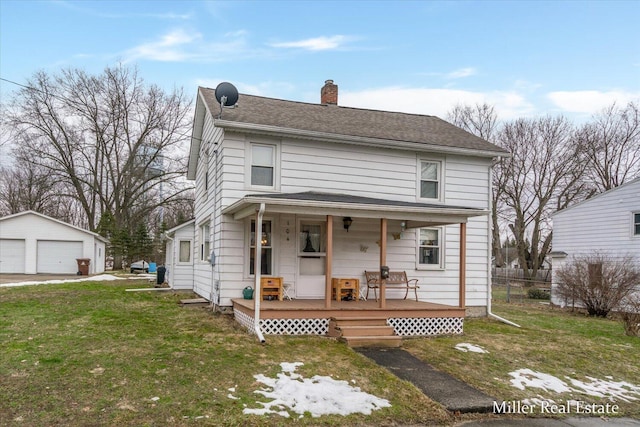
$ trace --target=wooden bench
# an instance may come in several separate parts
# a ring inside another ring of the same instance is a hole
[[[406,299],[410,288],[414,290],[416,301],[418,301],[417,289],[419,289],[418,283],[418,279],[408,279],[405,271],[389,271],[389,277],[385,280],[385,284],[395,288],[398,287],[406,289],[404,299]],[[380,271],[365,271],[365,275],[367,284],[367,290],[366,297],[368,300],[369,289],[373,289],[376,300],[378,301],[377,290],[380,286]]]

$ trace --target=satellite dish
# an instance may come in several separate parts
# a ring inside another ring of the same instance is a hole
[[[222,82],[216,87],[215,92],[215,97],[222,107],[227,106],[233,107],[238,101],[238,92],[236,88],[233,84],[226,82]]]

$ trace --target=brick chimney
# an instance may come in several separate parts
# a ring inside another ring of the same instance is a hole
[[[333,83],[333,80],[326,80],[324,85],[321,89],[321,104],[326,105],[337,105],[338,101],[338,86]]]

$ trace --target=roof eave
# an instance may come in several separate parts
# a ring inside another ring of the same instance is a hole
[[[220,119],[214,120],[215,126],[226,129],[251,133],[267,134],[275,136],[284,136],[302,139],[322,140],[326,141],[356,145],[360,145],[400,149],[415,151],[417,150],[435,152],[446,154],[457,154],[488,158],[503,157],[509,157],[508,152],[444,146],[433,144],[393,140],[338,134],[291,128],[285,128],[277,126],[224,120]]]
[[[276,199],[268,197],[246,196],[225,208],[222,213],[230,215],[236,220],[244,219],[254,214],[260,205],[264,203],[266,212],[275,213],[293,213],[300,214],[321,213],[322,215],[351,216],[365,218],[383,218],[409,221],[419,224],[440,225],[467,222],[468,218],[478,216],[484,216],[488,214],[488,210],[467,208],[450,208],[446,206],[429,208],[400,205],[396,206],[388,205],[335,202],[329,202],[322,200]]]

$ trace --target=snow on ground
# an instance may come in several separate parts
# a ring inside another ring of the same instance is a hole
[[[567,393],[576,392],[596,397],[609,399],[611,401],[622,400],[627,402],[640,399],[640,386],[623,381],[613,381],[610,377],[605,380],[587,377],[588,382],[578,380],[566,376],[568,383],[554,376],[526,368],[508,373],[512,378],[511,383],[514,387],[524,390],[527,388],[538,388],[547,391],[552,391],[556,393]]]
[[[287,410],[292,411],[302,417],[308,412],[314,417],[331,414],[346,415],[353,413],[371,414],[372,411],[391,406],[389,401],[361,391],[359,387],[352,387],[347,381],[335,380],[330,377],[316,375],[309,379],[303,377],[295,372],[298,366],[303,366],[302,362],[286,363],[281,363],[282,373],[277,374],[277,378],[269,378],[262,374],[254,375],[255,379],[267,387],[253,392],[273,400],[266,402],[256,401],[263,408],[245,408],[242,413],[255,415],[276,414],[289,418],[291,414]]]
[[[53,284],[72,283],[90,281],[111,281],[128,279],[129,280],[139,280],[143,279],[148,280],[156,280],[156,274],[152,274],[135,274],[128,276],[117,276],[109,274],[105,274],[90,276],[85,276],[81,278],[77,278],[55,279],[39,281],[28,281],[0,284],[0,287],[13,287],[34,285]]]
[[[459,343],[454,347],[458,350],[465,352],[485,353],[489,353],[488,351],[479,346],[474,345],[469,343]]]

